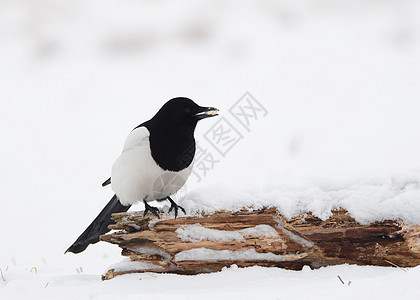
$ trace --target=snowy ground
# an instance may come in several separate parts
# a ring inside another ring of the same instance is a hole
[[[95,274],[57,274],[50,271],[46,274],[41,270],[36,274],[19,270],[10,270],[10,281],[4,289],[5,299],[12,299],[16,298],[29,299],[35,295],[42,299],[115,299],[123,294],[125,299],[191,299],[306,299],[310,298],[315,299],[418,299],[418,281],[420,274],[420,267],[413,268],[406,272],[395,268],[373,267],[366,267],[343,265],[313,270],[306,266],[302,271],[292,271],[280,269],[256,267],[240,269],[234,266],[217,273],[192,276],[183,276],[168,274],[155,274],[151,273],[118,277],[109,281],[101,282]],[[339,280],[338,275],[343,280],[344,284]]]
[[[100,275],[108,266],[120,260],[119,250],[112,246],[99,243],[79,255],[62,254],[98,213],[113,194],[99,185],[109,176],[111,165],[121,150],[124,139],[131,129],[154,114],[164,101],[179,95],[190,97],[200,104],[216,106],[243,138],[223,156],[205,137],[217,122],[216,118],[203,121],[195,132],[199,144],[216,158],[215,166],[205,174],[197,168],[197,175],[189,180],[179,200],[190,213],[227,208],[273,205],[288,217],[310,210],[325,220],[331,208],[343,206],[362,223],[389,218],[402,218],[409,223],[420,223],[420,87],[420,5],[419,1],[363,0],[203,1],[199,3],[162,1],[129,1],[1,0],[0,5],[0,46],[1,161],[2,219],[0,251],[0,299],[54,298],[65,295],[69,298],[111,298],[117,293],[133,297],[146,296],[153,298],[242,298],[260,296],[273,299],[294,294],[293,298],[306,298],[310,292],[318,299],[327,297],[385,299],[393,297],[416,298],[420,269],[403,270],[388,268],[341,266],[299,272],[260,268],[228,269],[219,273],[192,277],[148,274],[121,277],[108,282],[100,282]],[[252,123],[249,132],[228,111],[246,91],[250,92],[268,113]],[[337,276],[351,283],[343,286]]]

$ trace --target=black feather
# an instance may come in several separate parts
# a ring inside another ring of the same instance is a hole
[[[105,186],[110,184],[111,182],[111,177],[109,178],[104,182],[102,183],[102,187],[106,187]]]

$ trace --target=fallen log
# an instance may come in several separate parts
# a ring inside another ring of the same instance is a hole
[[[173,218],[173,216],[162,214],[160,220],[153,216],[143,217],[143,212],[116,213],[112,217],[117,222],[109,227],[119,231],[101,236],[101,240],[115,244],[122,248],[122,255],[130,258],[128,262],[111,266],[101,279],[106,280],[122,274],[145,272],[159,272],[191,275],[219,271],[224,267],[235,264],[240,267],[256,266],[277,267],[295,270],[300,270],[305,265],[315,268],[346,263],[362,265],[413,267],[420,264],[420,226],[389,220],[368,225],[362,225],[358,223],[342,209],[336,210],[328,220],[323,221],[310,213],[289,220],[278,214],[275,209],[264,209],[252,211],[245,210],[238,212],[218,212],[211,215]]]

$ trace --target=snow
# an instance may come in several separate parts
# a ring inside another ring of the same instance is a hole
[[[408,223],[420,224],[420,173],[408,172],[403,174],[391,175],[374,175],[351,178],[345,178],[330,177],[301,179],[292,177],[276,182],[264,183],[257,186],[229,186],[218,184],[211,184],[196,189],[183,199],[180,205],[187,209],[190,214],[197,214],[201,213],[210,214],[219,210],[238,211],[244,207],[252,209],[259,209],[265,207],[275,207],[285,217],[290,218],[310,212],[324,221],[332,215],[332,210],[341,207],[348,210],[349,214],[362,224],[368,224],[376,221],[391,220],[403,220]]]
[[[257,260],[278,261],[285,261],[289,260],[296,259],[296,257],[304,257],[308,254],[296,254],[278,255],[271,253],[259,253],[254,250],[256,249],[235,250],[237,251],[229,250],[216,250],[204,248],[196,248],[198,249],[193,249],[182,251],[178,253],[174,256],[175,261],[183,261],[206,260],[252,260],[259,261]]]
[[[132,261],[128,258],[127,258],[122,261],[118,263],[112,264],[114,265],[109,266],[105,272],[112,269],[116,272],[120,272],[138,270],[153,270],[158,271],[163,268],[163,267],[148,263],[136,261]]]
[[[101,282],[100,275],[107,267],[121,260],[120,250],[113,244],[97,243],[78,255],[62,254],[99,212],[112,196],[110,189],[101,187],[101,183],[110,176],[111,166],[120,153],[126,136],[137,125],[153,116],[165,101],[176,96],[188,96],[201,105],[217,107],[221,116],[201,121],[196,130],[198,145],[217,159],[212,169],[203,171],[199,165],[175,200],[191,214],[209,213],[222,209],[236,211],[245,206],[250,208],[275,207],[287,218],[310,211],[322,219],[329,218],[332,208],[343,207],[362,224],[385,219],[401,219],[409,223],[420,223],[420,117],[420,56],[420,2],[415,0],[395,1],[230,0],[180,1],[80,1],[48,0],[30,1],[2,0],[0,4],[0,44],[1,166],[0,179],[2,198],[0,258],[0,299],[112,299],[118,295],[128,299],[149,298],[263,298],[322,299],[329,298],[418,299],[419,267],[404,271],[394,268],[349,266],[339,266],[299,272],[264,268],[230,268],[218,273],[190,277],[165,274],[136,274]],[[205,135],[223,116],[244,137],[222,156],[209,142]],[[268,111],[247,129],[230,114],[229,110],[247,90]],[[342,285],[337,276],[351,282],[350,286]]]
[[[189,242],[210,241],[236,241],[240,242],[244,241],[244,237],[237,231],[230,231],[211,229],[204,227],[199,224],[195,224],[193,225],[187,225],[177,229],[176,232],[178,237],[183,241]]]
[[[306,267],[301,271],[294,271],[272,268],[255,267],[247,268],[239,268],[233,266],[216,273],[193,276],[182,276],[170,274],[151,273],[126,275],[102,282],[96,274],[74,274],[52,273],[41,270],[36,274],[16,268],[10,268],[6,273],[7,279],[7,285],[0,283],[2,291],[2,299],[110,299],[114,299],[124,294],[125,299],[136,299],[140,296],[149,299],[239,299],[254,299],[258,297],[268,299],[284,298],[299,299],[306,299],[310,297],[316,299],[336,298],[345,299],[402,299],[418,299],[418,279],[420,275],[420,267],[409,269],[405,272],[396,268],[344,265],[312,270]],[[337,276],[341,277],[345,284],[341,283]]]
[[[268,237],[279,237],[278,233],[271,226],[267,225],[259,225],[241,230],[233,231],[220,230],[212,229],[204,227],[200,224],[195,224],[191,225],[186,225],[181,227],[176,230],[177,236],[183,241],[189,242],[210,241],[236,241],[241,242],[245,241],[244,237],[255,237],[259,236]]]
[[[239,231],[243,236],[250,237],[255,237],[260,236],[268,238],[273,238],[280,237],[275,229],[268,225],[256,225],[258,226],[247,228]]]

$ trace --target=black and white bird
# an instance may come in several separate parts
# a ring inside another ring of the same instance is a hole
[[[73,244],[65,252],[80,253],[86,249],[88,245],[98,242],[101,235],[109,231],[108,225],[112,224],[111,214],[118,212],[125,212],[136,202],[143,201],[145,208],[144,214],[150,212],[159,217],[159,209],[151,206],[147,203],[155,200],[160,201],[169,200],[171,204],[170,211],[174,210],[176,218],[179,208],[185,213],[184,209],[173,201],[170,196],[176,193],[185,183],[191,173],[196,146],[194,137],[194,133],[198,120],[218,115],[218,109],[211,107],[201,107],[189,98],[180,97],[169,100],[156,114],[153,118],[134,128],[125,140],[122,153],[112,166],[111,177],[104,182],[103,186],[110,184],[115,194],[95,219]]]

